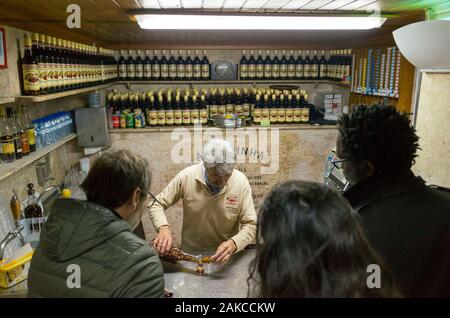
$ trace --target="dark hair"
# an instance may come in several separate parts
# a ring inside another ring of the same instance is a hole
[[[395,107],[391,106],[377,105],[370,106],[360,105],[353,110],[351,115],[345,114],[338,120],[338,128],[342,137],[342,151],[348,155],[353,160],[359,162],[363,160],[369,160],[375,167],[375,174],[383,176],[390,175],[398,176],[407,173],[415,162],[416,153],[419,139],[406,114],[400,114]]]
[[[358,216],[343,197],[336,191],[320,183],[297,181],[289,181],[275,186],[264,200],[259,213],[257,229],[258,244],[256,257],[250,265],[250,275],[247,281],[250,295],[253,283],[255,282],[259,296],[268,298],[287,297],[389,297],[398,295],[390,275],[386,270],[380,259],[372,249],[362,231]],[[365,285],[369,275],[366,271],[369,264],[378,264],[381,268],[381,288],[370,289]]]
[[[115,152],[108,152],[104,154],[98,159],[95,162],[81,186],[87,196],[87,200],[110,209],[115,209],[125,204],[130,197],[133,191],[137,188],[141,189],[142,196],[146,196],[150,186],[151,176],[147,161],[142,157],[127,150],[122,150]]]

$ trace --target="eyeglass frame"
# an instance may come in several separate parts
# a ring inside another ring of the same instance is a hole
[[[351,160],[349,159],[341,159],[338,158],[331,160],[331,162],[336,169],[342,169],[343,167],[342,163]]]
[[[161,203],[157,200],[156,196],[155,196],[150,192],[148,192],[148,196],[149,194],[152,199],[153,197],[153,202],[149,205],[147,205],[147,208],[151,208],[155,203],[156,202],[158,202],[161,206]]]

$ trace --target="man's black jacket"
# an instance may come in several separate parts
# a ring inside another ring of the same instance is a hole
[[[384,259],[395,277],[400,291],[407,297],[450,297],[450,192],[427,186],[422,178],[416,177],[411,173],[404,177],[398,178],[371,178],[363,181],[351,187],[344,194],[352,206],[361,216],[369,241],[375,249]]]

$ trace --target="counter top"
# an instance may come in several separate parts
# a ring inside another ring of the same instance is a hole
[[[26,298],[28,290],[27,285],[27,280],[25,280],[20,283],[16,285],[6,289],[0,288],[0,298]]]
[[[255,254],[256,249],[247,249],[234,255],[226,265],[204,264],[204,274],[198,274],[196,271],[196,265],[188,262],[182,262],[174,264],[163,262],[165,281],[165,287],[172,292],[174,298],[247,298],[247,279],[249,275],[249,265]],[[27,280],[7,289],[0,289],[0,298],[14,297],[21,298],[27,296]]]
[[[167,289],[172,292],[174,298],[246,298],[248,289],[247,284],[247,279],[249,275],[249,266],[255,255],[256,249],[247,249],[233,256],[228,263],[223,265],[209,264],[204,264],[204,274],[198,274],[196,271],[196,265],[188,262],[181,262],[178,264],[174,264],[163,262],[165,274],[165,284]]]

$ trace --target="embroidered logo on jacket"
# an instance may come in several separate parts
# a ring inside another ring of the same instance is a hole
[[[234,211],[236,211],[238,207],[239,203],[238,198],[236,195],[228,195],[225,200],[225,208],[230,209],[231,209]]]

